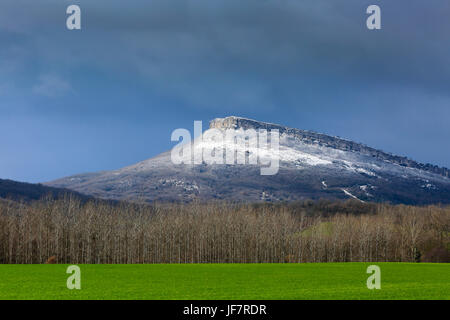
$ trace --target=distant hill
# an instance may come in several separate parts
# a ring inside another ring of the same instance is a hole
[[[0,198],[12,200],[17,201],[23,201],[27,202],[41,199],[48,196],[54,199],[61,198],[68,195],[76,196],[82,200],[86,200],[92,198],[77,192],[66,189],[60,188],[51,187],[40,184],[35,184],[19,182],[11,180],[6,180],[0,179]]]

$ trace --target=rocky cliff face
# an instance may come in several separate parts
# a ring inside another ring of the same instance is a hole
[[[225,129],[236,129],[240,128],[245,129],[261,129],[270,130],[277,129],[282,134],[289,135],[296,138],[303,143],[313,145],[318,145],[344,151],[355,152],[384,161],[386,161],[406,167],[415,168],[448,177],[450,176],[450,170],[446,168],[442,168],[431,164],[422,164],[408,158],[394,155],[369,147],[365,145],[348,140],[319,133],[287,127],[275,124],[262,122],[244,118],[232,116],[224,118],[216,118],[210,122],[210,128]]]
[[[86,194],[102,198],[138,201],[191,201],[195,199],[205,201],[213,199],[247,201],[285,201],[326,198],[331,199],[357,199],[361,201],[369,201],[414,204],[450,203],[450,185],[449,170],[431,165],[421,164],[407,158],[394,155],[351,141],[318,133],[237,117],[229,117],[211,120],[210,129],[278,129],[280,133],[280,148],[279,152],[280,168],[278,174],[271,176],[260,176],[260,166],[250,165],[209,165],[204,163],[199,165],[175,165],[171,162],[170,151],[156,157],[119,170],[78,175],[57,180],[46,184],[51,186],[68,188]],[[196,141],[194,147],[201,147],[202,140]]]

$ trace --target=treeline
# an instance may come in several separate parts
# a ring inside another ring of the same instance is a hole
[[[397,206],[378,204],[362,204],[354,201],[334,203],[328,202],[305,202],[293,204],[238,204],[234,203],[140,205],[123,203],[113,204],[96,201],[81,202],[74,198],[68,197],[62,200],[49,200],[23,204],[12,202],[0,202],[0,263],[44,263],[52,256],[57,263],[237,263],[362,262],[390,261],[395,262],[450,262],[450,209],[436,206],[423,207]]]

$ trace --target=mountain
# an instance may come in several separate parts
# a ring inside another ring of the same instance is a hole
[[[261,175],[259,165],[187,164],[172,164],[170,151],[128,167],[118,170],[76,175],[47,183],[48,186],[66,188],[97,197],[108,199],[158,201],[182,201],[220,199],[250,201],[284,201],[325,198],[330,199],[357,199],[361,201],[389,202],[419,205],[437,203],[450,204],[450,170],[428,164],[422,164],[404,157],[394,155],[351,141],[323,134],[233,116],[211,120],[209,129],[203,133],[204,138],[214,130],[233,130],[238,135],[242,135],[243,130],[279,130],[279,153],[270,154],[279,160],[280,165],[278,173],[274,175]],[[206,146],[208,142],[197,138],[193,143],[194,151]]]
[[[34,184],[0,179],[0,199],[5,199],[17,201],[23,201],[28,202],[34,200],[38,200],[47,197],[54,198],[52,199],[62,198],[68,195],[75,196],[82,200],[86,200],[91,198],[91,197],[66,189],[57,188],[53,187],[45,186],[41,184]]]

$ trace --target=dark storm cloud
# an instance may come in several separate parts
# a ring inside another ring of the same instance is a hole
[[[40,68],[60,68],[63,73],[80,66],[93,66],[120,73],[119,77],[141,76],[145,82],[163,94],[174,96],[188,103],[202,107],[252,108],[256,105],[275,107],[278,101],[277,93],[291,95],[297,83],[308,83],[314,87],[326,89],[327,85],[336,87],[349,85],[392,86],[406,86],[412,89],[435,90],[440,94],[448,94],[450,79],[450,49],[448,37],[450,11],[448,1],[419,1],[378,1],[383,10],[383,31],[371,32],[365,28],[365,10],[371,2],[350,0],[344,2],[328,1],[149,1],[144,4],[140,1],[77,1],[83,11],[83,31],[78,35],[68,34],[64,28],[64,5],[59,1],[22,2],[12,1],[3,5],[12,12],[2,10],[3,16],[8,16],[6,29],[33,36],[27,44],[31,54],[49,63]],[[25,12],[24,7],[27,13],[14,19],[11,13]]]
[[[400,0],[396,1],[336,0],[193,0],[124,1],[100,0],[63,1],[59,0],[2,0],[0,7],[0,120],[17,115],[19,120],[46,129],[46,122],[92,123],[93,127],[82,127],[85,132],[91,132],[96,125],[109,132],[122,123],[124,128],[147,127],[150,119],[155,119],[170,133],[174,126],[184,125],[183,119],[189,120],[234,114],[340,135],[397,153],[408,155],[418,160],[450,166],[450,155],[442,151],[450,135],[450,129],[446,122],[450,115],[450,2],[446,0]],[[65,29],[66,9],[69,4],[79,4],[82,10],[82,31],[69,31]],[[382,8],[382,31],[368,31],[365,25],[366,8],[375,2]],[[111,161],[106,166],[100,163],[94,168],[83,167],[69,173],[118,167],[128,163]],[[153,139],[147,146],[162,151],[168,146]],[[85,143],[92,136],[80,133],[79,141],[72,140],[75,145]],[[137,156],[133,161],[142,160],[142,154],[137,151],[129,150]],[[107,139],[106,132],[103,138],[97,136],[99,145]]]

